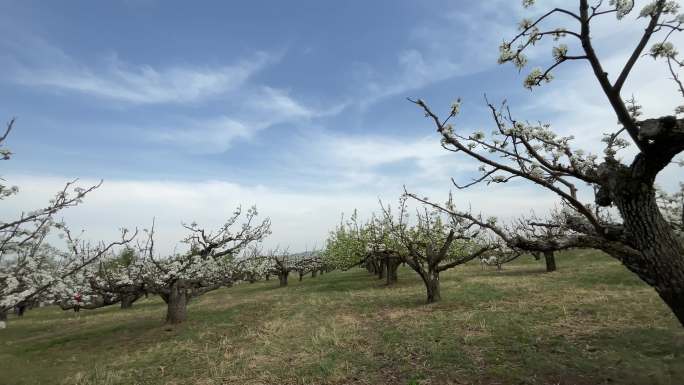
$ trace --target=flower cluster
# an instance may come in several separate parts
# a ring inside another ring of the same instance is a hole
[[[677,57],[678,53],[674,46],[671,42],[667,41],[653,44],[650,49],[649,55],[654,58],[672,58]]]
[[[634,0],[610,0],[609,5],[613,6],[616,12],[616,18],[621,19],[625,16],[631,12],[634,6]]]

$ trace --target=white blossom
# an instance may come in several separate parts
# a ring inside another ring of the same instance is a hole
[[[621,19],[630,12],[633,8],[634,4],[633,0],[610,0],[609,4],[615,7],[617,19]]]

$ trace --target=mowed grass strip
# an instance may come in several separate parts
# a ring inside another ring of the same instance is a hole
[[[362,270],[335,272],[300,282],[291,278],[289,287],[279,288],[274,280],[218,290],[196,299],[189,305],[189,321],[172,329],[163,325],[165,306],[157,297],[140,300],[130,311],[114,307],[81,312],[80,318],[53,307],[30,310],[22,319],[10,318],[8,328],[0,331],[0,384],[355,384],[665,384],[680,385],[684,383],[684,331],[654,291],[625,270],[619,263],[594,251],[574,251],[557,255],[559,271],[545,274],[543,264],[527,257],[506,266],[501,273],[492,268],[483,271],[477,263],[450,270],[441,279],[443,301],[426,306],[424,285],[412,271],[401,268],[398,285],[391,287]]]

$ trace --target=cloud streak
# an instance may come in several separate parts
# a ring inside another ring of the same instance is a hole
[[[319,110],[306,106],[290,95],[287,91],[266,86],[262,86],[244,91],[239,101],[232,106],[234,110],[231,115],[223,115],[215,118],[193,119],[184,119],[174,127],[168,127],[161,129],[151,129],[146,137],[149,141],[172,145],[192,153],[220,153],[229,149],[238,141],[250,140],[257,136],[260,132],[278,125],[309,121],[315,118],[327,116],[330,110]]]
[[[389,203],[395,203],[401,192],[401,186],[391,186],[371,192],[347,191],[289,190],[259,185],[243,185],[226,181],[210,180],[198,182],[148,180],[105,180],[102,187],[87,196],[82,205],[63,211],[64,218],[73,230],[88,229],[83,238],[95,241],[115,238],[119,227],[142,228],[149,226],[155,217],[158,251],[165,254],[173,251],[185,234],[180,222],[196,222],[209,230],[219,227],[238,205],[245,207],[256,205],[262,217],[271,217],[274,232],[265,243],[265,247],[288,246],[293,251],[322,247],[329,232],[337,224],[342,213],[349,215],[356,208],[365,219],[378,210],[378,197]],[[478,190],[460,192],[456,196],[459,202],[469,202],[488,215],[496,214],[504,218],[511,217],[525,208],[534,207],[542,211],[552,206],[554,199],[540,194],[530,194],[528,187],[505,186],[501,195],[484,197]],[[67,178],[57,176],[23,175],[8,175],[7,180],[21,187],[21,193],[13,198],[13,208],[1,205],[0,212],[4,217],[17,216],[16,207],[30,208],[39,207],[62,186]],[[437,200],[446,198],[446,192],[421,187],[417,193]],[[81,180],[82,185],[96,184],[96,180]]]
[[[406,96],[408,92],[421,89],[430,85],[456,77],[465,76],[488,70],[497,65],[497,47],[501,40],[514,30],[515,24],[511,22],[511,15],[520,14],[519,3],[506,4],[487,2],[478,2],[469,7],[464,7],[460,4],[453,6],[436,19],[426,20],[412,28],[405,48],[396,54],[396,70],[387,75],[385,70],[369,71],[365,81],[365,95],[359,104],[366,106],[392,96]],[[486,18],[487,26],[483,27],[482,20]]]
[[[257,52],[252,57],[239,60],[232,64],[218,67],[200,66],[174,66],[160,69],[149,65],[134,65],[125,62],[112,54],[97,66],[86,65],[76,60],[60,49],[40,39],[26,39],[27,47],[19,47],[15,44],[3,44],[9,47],[9,54],[5,54],[8,64],[8,80],[22,85],[75,93],[132,104],[143,104],[190,103],[200,101],[236,90],[245,84],[249,78],[276,60],[273,56],[263,52]]]

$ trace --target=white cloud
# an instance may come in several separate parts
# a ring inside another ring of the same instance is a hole
[[[399,95],[463,73],[463,68],[461,63],[452,60],[448,57],[443,56],[439,57],[433,56],[418,49],[408,49],[399,53],[397,59],[397,74],[389,80],[382,79],[369,82],[367,86],[367,96],[362,99],[362,105],[371,104],[384,98]]]
[[[147,228],[155,217],[158,251],[165,253],[171,252],[185,233],[180,223],[194,221],[208,229],[218,228],[238,205],[249,206],[256,204],[262,217],[271,217],[274,234],[265,242],[266,247],[287,246],[293,251],[317,246],[322,247],[329,231],[338,223],[341,213],[349,214],[356,208],[364,218],[378,209],[378,196],[388,203],[395,203],[401,192],[401,186],[390,186],[371,192],[363,193],[356,190],[320,191],[313,189],[293,191],[263,186],[246,186],[223,181],[186,182],[181,181],[137,180],[106,180],[103,186],[86,197],[82,205],[62,212],[65,220],[73,230],[86,229],[84,238],[95,241],[115,239],[119,227],[136,228]],[[500,194],[484,194],[478,189],[460,192],[455,197],[464,209],[470,201],[474,209],[488,215],[498,215],[506,219],[534,207],[542,213],[553,205],[554,197],[530,193],[529,187],[505,186],[500,189]],[[0,214],[5,218],[17,216],[20,208],[27,209],[43,206],[53,193],[60,189],[68,178],[31,175],[9,175],[5,179],[21,188],[20,193],[0,207]],[[411,190],[440,202],[446,198],[447,190],[417,186]],[[93,180],[82,180],[82,186],[98,183]]]
[[[388,135],[348,134],[310,129],[301,133],[294,144],[281,154],[280,167],[293,175],[293,180],[300,180],[301,185],[309,184],[323,186],[330,191],[349,190],[374,192],[383,190],[390,186],[399,189],[404,185],[408,187],[419,186],[436,187],[437,190],[446,191],[450,188],[450,177],[454,176],[462,182],[469,181],[478,166],[476,162],[466,157],[456,155],[440,147],[439,136]]]
[[[233,146],[236,141],[253,139],[260,131],[268,129],[276,125],[295,122],[305,122],[311,119],[328,115],[328,111],[319,111],[305,106],[291,96],[287,91],[265,86],[250,90],[245,90],[240,100],[232,106],[234,110],[231,116],[222,116],[214,118],[200,119],[182,119],[172,127],[158,128],[149,130],[146,138],[154,142],[173,145],[191,153],[218,153],[226,151]]]
[[[457,156],[440,147],[438,135],[434,135],[422,137],[405,137],[401,138],[385,136],[366,136],[336,135],[320,141],[329,145],[324,149],[338,164],[363,170],[369,170],[379,166],[396,164],[409,161],[419,169],[414,171],[406,170],[400,174],[399,178],[439,181],[447,181],[451,175],[469,174],[477,170],[477,163],[468,158]],[[397,183],[407,183],[398,180]]]
[[[318,113],[304,106],[291,97],[287,91],[265,86],[260,88],[256,94],[250,97],[247,103],[254,111],[272,120],[282,120],[296,118],[310,118],[316,116]]]
[[[363,107],[385,98],[399,95],[404,96],[409,92],[455,77],[465,76],[488,70],[497,65],[497,48],[502,39],[512,34],[517,20],[512,20],[510,16],[521,15],[519,3],[483,2],[474,2],[467,7],[457,4],[436,18],[431,18],[412,28],[405,48],[396,54],[396,65],[392,72],[385,68],[374,70],[367,65],[362,66],[365,72],[364,81],[365,92],[360,103]]]
[[[372,167],[406,160],[425,159],[435,159],[445,155],[445,151],[439,147],[438,140],[434,137],[412,138],[399,139],[399,138],[378,135],[372,136],[330,135],[330,137],[320,140],[330,146],[325,150],[342,163],[358,165],[362,167]]]
[[[225,116],[206,120],[189,120],[184,127],[150,131],[147,135],[147,139],[152,141],[175,146],[186,152],[193,153],[218,153],[227,150],[236,140],[251,138],[256,130],[244,124],[229,117]]]
[[[158,68],[148,65],[135,65],[124,62],[115,55],[111,55],[96,66],[87,65],[77,61],[60,49],[38,39],[26,39],[22,45],[3,42],[9,49],[5,56],[9,80],[24,85],[79,93],[96,97],[136,104],[186,103],[198,101],[238,89],[254,74],[262,69],[274,59],[270,54],[259,52],[247,59],[242,59],[230,65],[213,67],[207,66],[174,66],[166,68]]]

